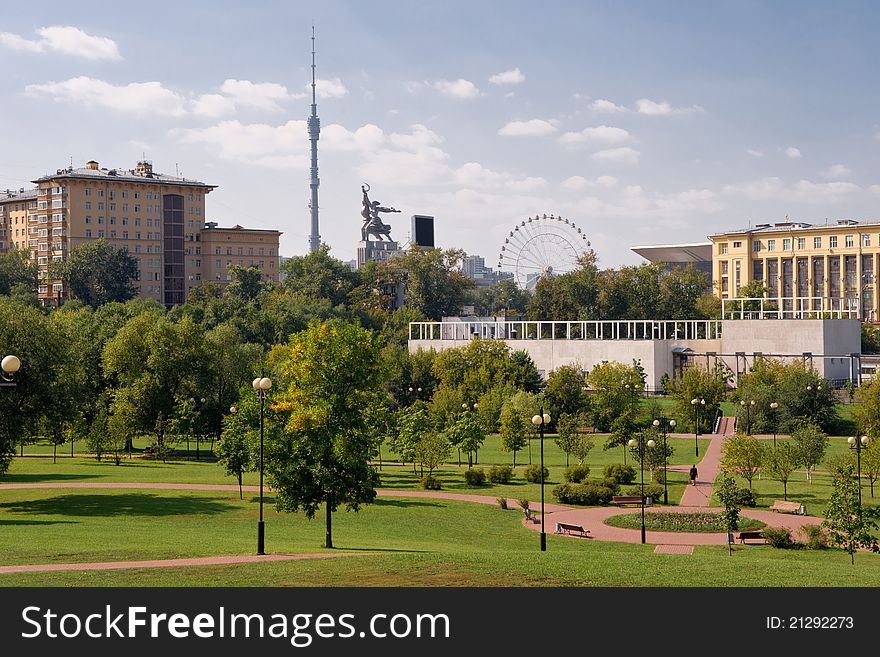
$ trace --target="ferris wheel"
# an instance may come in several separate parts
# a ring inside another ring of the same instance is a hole
[[[558,216],[543,214],[523,220],[510,231],[501,248],[498,261],[498,271],[512,273],[520,288],[532,290],[541,277],[563,274],[578,268],[578,260],[589,251],[591,245],[585,234],[573,221]]]

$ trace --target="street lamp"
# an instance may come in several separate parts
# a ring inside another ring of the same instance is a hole
[[[859,494],[859,518],[861,518],[861,507],[862,503],[861,488],[860,452],[868,445],[870,439],[866,436],[863,436],[859,439],[851,435],[848,439],[849,448],[856,451],[857,459],[857,471]]]
[[[777,425],[776,420],[776,412],[778,408],[778,403],[774,401],[775,402],[771,402],[769,406],[771,410],[772,423],[773,427],[773,433],[774,449],[776,446]]]
[[[693,398],[691,403],[695,413],[695,456],[699,458],[698,436],[700,432],[700,420],[701,408],[705,408],[705,399],[701,399]]]
[[[13,379],[14,374],[18,372],[21,366],[21,361],[16,355],[6,355],[0,362],[0,387],[15,387],[16,385]]]
[[[641,543],[646,544],[645,511],[644,476],[644,458],[647,450],[656,446],[654,439],[644,440],[644,435],[639,434],[637,438],[632,438],[628,441],[628,445],[633,455],[639,458],[641,469]]]
[[[544,413],[543,404],[540,408],[540,414],[532,416],[532,424],[540,428],[540,452],[541,462],[540,466],[541,470],[541,530],[540,547],[541,551],[546,551],[545,515],[544,502],[545,498],[544,493],[544,448],[543,450],[545,425],[549,424],[551,420],[550,415]]]
[[[750,426],[750,411],[751,407],[755,406],[755,402],[756,401],[752,400],[747,403],[745,400],[741,400],[740,405],[745,409],[747,417],[746,430],[746,435],[751,435]]]
[[[258,540],[257,555],[265,555],[264,544],[263,495],[264,455],[264,406],[265,398],[272,384],[272,380],[264,376],[264,371],[261,369],[261,376],[253,380],[252,385],[258,396],[260,404],[260,433],[259,470],[260,474],[259,481],[260,492],[258,532]]]
[[[192,397],[188,399],[191,406],[192,406],[194,411],[198,412],[199,409],[206,401],[205,397],[197,398]],[[197,462],[200,458],[199,445],[199,434],[197,433],[195,434],[196,440],[196,458]],[[187,454],[189,451],[189,434],[187,434]]]
[[[664,497],[663,501],[664,505],[668,505],[667,474],[668,463],[667,436],[667,425],[664,417],[664,422],[661,423],[661,420],[656,419],[651,423],[656,429],[662,425],[663,431],[663,444],[664,466]],[[673,419],[668,421],[668,424],[670,431],[674,430],[677,424],[675,420]]]

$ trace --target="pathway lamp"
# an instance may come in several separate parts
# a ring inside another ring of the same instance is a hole
[[[699,399],[695,398],[691,400],[691,404],[694,409],[695,417],[695,456],[699,458],[698,436],[700,432],[700,420],[701,412],[705,407],[705,399]]]
[[[862,503],[861,488],[861,479],[860,452],[870,443],[868,436],[862,436],[859,438],[852,436],[850,436],[847,441],[850,449],[855,450],[857,457],[857,473],[859,493],[859,518],[861,518],[861,507]]]
[[[544,438],[545,426],[551,422],[551,415],[544,413],[543,404],[540,408],[540,414],[532,416],[532,424],[540,429],[540,454],[541,462],[540,466],[541,486],[541,527],[540,550],[546,551],[545,515],[544,470]]]
[[[750,425],[750,409],[756,405],[754,400],[747,402],[745,400],[741,400],[740,405],[745,409],[747,418],[746,427],[746,434],[751,436]]]
[[[260,439],[259,462],[259,511],[258,532],[257,555],[265,555],[264,542],[265,533],[264,529],[263,508],[264,452],[264,405],[266,396],[272,384],[272,380],[264,376],[263,370],[261,370],[261,376],[253,380],[252,385],[258,396],[260,404]]]
[[[773,434],[774,448],[776,447],[777,427],[777,415],[778,403],[774,401],[775,402],[771,402],[769,406],[771,410],[771,420],[773,427]]]
[[[664,505],[668,505],[668,498],[667,479],[668,469],[667,430],[667,424],[665,418],[663,421],[655,419],[652,424],[655,428],[659,428],[662,424],[663,436],[664,472],[664,497],[663,501]],[[671,433],[677,425],[676,421],[673,419],[668,421],[668,426]]]
[[[646,544],[645,511],[644,474],[644,460],[647,450],[654,448],[656,444],[653,439],[645,440],[644,434],[639,434],[638,436],[629,440],[628,445],[632,454],[638,458],[640,463],[641,468],[641,543]]]
[[[15,387],[14,376],[19,370],[21,366],[21,361],[16,355],[7,355],[0,360],[0,387]]]
[[[189,402],[195,412],[198,413],[201,407],[205,404],[206,400],[204,397],[199,398],[189,397]],[[196,443],[196,458],[197,462],[200,458],[199,443],[199,433],[197,432],[195,433]],[[187,434],[187,452],[189,452],[189,434]]]

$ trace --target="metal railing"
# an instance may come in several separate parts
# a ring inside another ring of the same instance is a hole
[[[743,298],[722,299],[722,319],[860,319],[859,299],[852,297],[814,297]]]
[[[409,326],[409,340],[439,340],[468,341],[475,337],[486,339],[517,340],[676,340],[719,339],[721,334],[721,322],[717,320],[615,320],[593,321],[472,321],[411,322]]]

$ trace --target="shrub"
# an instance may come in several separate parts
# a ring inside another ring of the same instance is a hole
[[[755,507],[757,504],[757,496],[754,491],[748,488],[742,487],[737,489],[736,498],[736,503],[741,507]]]
[[[431,490],[438,490],[442,488],[442,483],[440,479],[431,475],[425,475],[421,480],[421,484],[423,488]]]
[[[520,499],[519,501],[518,499],[518,504],[524,511],[529,509],[530,507],[530,503],[528,499]]]
[[[645,498],[650,497],[653,503],[655,504],[663,500],[664,487],[655,482],[645,484],[644,489]],[[633,496],[637,496],[641,495],[641,486],[634,486],[627,490],[627,495]]]
[[[510,507],[508,507],[508,502],[507,498],[502,496],[497,498],[497,501],[501,509],[506,510]]]
[[[809,524],[801,527],[801,530],[806,539],[806,547],[809,549],[827,549],[829,546],[829,542],[827,534],[821,525],[813,525]]]
[[[595,480],[592,482],[587,482],[607,487],[612,490],[613,494],[616,495],[620,493],[620,485],[615,479],[607,478],[602,478],[604,479]]]
[[[564,480],[567,482],[576,483],[580,483],[589,476],[590,470],[589,466],[585,464],[578,464],[565,469],[564,474]]]
[[[470,468],[464,472],[466,483],[469,487],[477,487],[482,486],[485,482],[485,471],[481,468]]]
[[[603,469],[603,474],[605,478],[611,479],[615,480],[618,484],[630,484],[634,482],[636,477],[636,471],[634,467],[617,463],[606,465]]]
[[[502,465],[504,466],[492,466],[488,472],[488,478],[490,482],[505,484],[509,483],[513,475],[513,470],[511,466]]]
[[[553,494],[560,503],[584,506],[597,506],[609,504],[613,495],[612,491],[608,487],[591,484],[577,484],[566,483],[555,486]]]
[[[534,483],[541,483],[541,467],[537,464],[531,464],[525,468],[524,475],[527,482]],[[549,478],[549,471],[545,466],[543,470],[544,474],[544,482],[546,483]]]
[[[666,477],[666,471],[662,468],[655,468],[652,473],[652,478],[654,482],[661,485],[665,483]]]
[[[761,532],[768,544],[775,548],[788,549],[799,547],[799,544],[792,539],[791,530],[784,527],[768,527]]]

